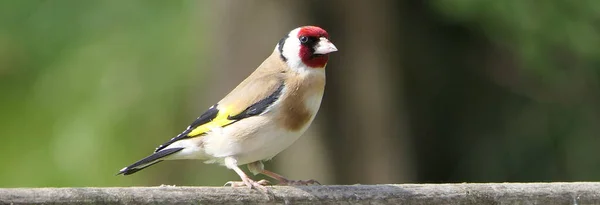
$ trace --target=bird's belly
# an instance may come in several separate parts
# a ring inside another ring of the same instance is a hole
[[[292,145],[301,135],[300,133],[290,133],[285,131],[281,132],[272,133],[272,135],[260,135],[254,136],[257,141],[261,141],[264,143],[259,144],[252,141],[244,142],[245,145],[252,149],[247,149],[242,152],[238,153],[235,157],[240,165],[245,164],[251,163],[260,160],[268,160],[272,158],[285,149]]]
[[[210,131],[207,135],[203,137],[203,154],[207,155],[212,158],[206,162],[213,163],[223,163],[224,157],[234,157],[240,165],[251,163],[257,161],[270,159],[293,144],[306,130],[310,125],[314,119],[319,108],[323,92],[319,92],[306,98],[305,103],[309,116],[308,121],[295,129],[291,130],[281,125],[280,116],[285,112],[269,112],[263,115],[255,116],[241,120],[223,128],[216,128]]]
[[[269,121],[269,119],[274,119],[261,116],[256,116],[248,119],[240,121],[223,128],[213,130],[208,135],[204,136],[204,140],[203,144],[205,153],[213,158],[207,162],[214,162],[221,163],[225,157],[234,157],[237,161],[239,165],[247,164],[256,161],[270,159],[291,145],[301,136],[304,131],[298,132],[291,132],[280,127],[278,127],[276,122]]]

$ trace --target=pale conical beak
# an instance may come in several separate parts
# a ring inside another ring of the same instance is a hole
[[[321,37],[318,44],[314,46],[314,54],[326,54],[334,52],[338,50],[334,44],[330,42],[327,38]]]

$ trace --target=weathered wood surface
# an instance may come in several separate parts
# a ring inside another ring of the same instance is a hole
[[[214,187],[155,187],[77,188],[6,188],[0,189],[0,204],[412,204],[542,204],[546,205],[557,204],[600,204],[600,183],[592,182],[576,182],[572,183],[515,183],[449,184],[349,185],[302,186],[296,187],[274,186],[269,188],[272,193],[266,194],[246,188]]]

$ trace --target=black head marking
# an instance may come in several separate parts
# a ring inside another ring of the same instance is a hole
[[[318,54],[314,54],[315,50],[314,47],[318,44],[319,40],[319,38],[314,36],[300,36],[298,39],[302,45],[308,48],[310,52],[311,56],[311,58],[317,56],[318,56]]]
[[[283,55],[283,49],[286,39],[287,41],[288,36],[287,35],[281,39],[278,44],[278,49],[280,54],[280,58],[285,62],[287,62],[287,58]]]
[[[299,39],[300,43],[309,47],[312,47],[318,43],[319,39],[319,38],[312,36],[300,36]]]

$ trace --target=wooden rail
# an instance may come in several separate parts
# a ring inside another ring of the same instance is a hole
[[[0,204],[542,204],[546,205],[557,204],[600,204],[600,183],[592,182],[575,182],[571,183],[521,183],[439,184],[341,185],[306,186],[291,187],[281,186],[268,187],[271,193],[267,194],[243,187],[238,188],[222,187],[183,187],[165,186],[159,187],[71,188],[6,188],[0,189]]]

